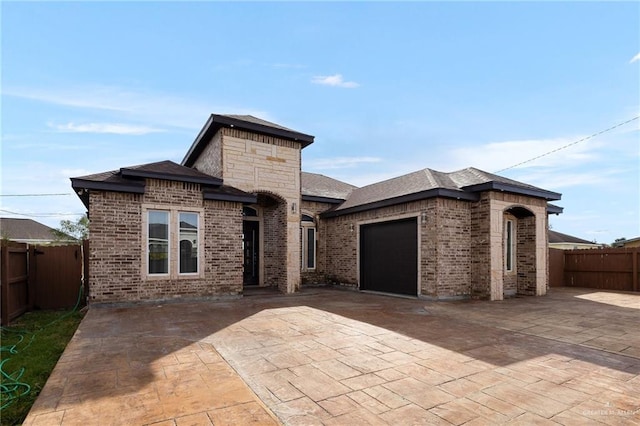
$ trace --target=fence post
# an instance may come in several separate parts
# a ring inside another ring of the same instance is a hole
[[[638,253],[640,249],[635,249],[632,254],[632,272],[633,276],[632,281],[633,279],[633,289],[634,293],[639,291],[638,284]]]
[[[9,309],[8,300],[9,300],[8,293],[9,289],[8,276],[9,278],[8,269],[8,249],[6,243],[2,241],[0,252],[0,300],[1,322],[2,325],[8,325],[9,319]]]

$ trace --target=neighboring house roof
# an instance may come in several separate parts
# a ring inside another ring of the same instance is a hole
[[[335,216],[434,197],[443,197],[475,201],[479,199],[479,192],[491,190],[508,192],[542,198],[548,200],[559,200],[562,195],[520,182],[473,168],[469,168],[449,173],[432,170],[427,168],[422,170],[360,188],[354,189],[345,202],[326,215]]]
[[[54,232],[54,229],[48,226],[31,219],[13,218],[0,218],[0,234],[2,238],[6,238],[13,241],[32,243],[41,242],[49,242],[60,241]],[[74,240],[70,235],[67,240]]]
[[[207,144],[220,128],[224,127],[235,128],[261,134],[299,142],[303,148],[314,142],[314,137],[262,119],[249,115],[230,115],[212,114],[199,133],[182,161],[182,165],[190,167],[199,156]]]
[[[183,166],[171,161],[163,161],[122,168],[111,171],[79,177],[71,178],[72,186],[88,209],[89,203],[88,190],[100,190],[143,194],[145,189],[145,178],[152,178],[157,179],[200,184],[203,186],[203,199],[214,200],[248,202],[256,202],[256,196],[223,184],[223,180],[188,167]]]
[[[308,201],[317,201],[338,204],[347,199],[351,192],[358,187],[323,175],[313,173],[301,172],[301,189],[302,199]]]
[[[612,243],[612,247],[639,247],[640,245],[640,237],[635,237],[637,238],[623,239]]]
[[[550,244],[555,243],[569,243],[578,244],[601,245],[590,241],[586,240],[566,234],[551,230],[548,230],[548,239]]]

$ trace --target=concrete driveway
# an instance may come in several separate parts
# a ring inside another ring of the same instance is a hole
[[[519,298],[502,301],[431,302],[338,290],[318,288],[287,296],[252,292],[241,300],[91,309],[59,362],[24,424],[101,424],[207,425],[214,424],[360,425],[473,424],[640,424],[640,295],[580,289],[553,288],[548,296]]]

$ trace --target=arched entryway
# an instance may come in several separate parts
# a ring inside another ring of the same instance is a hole
[[[243,208],[244,286],[256,286],[277,287],[282,291],[286,291],[287,273],[287,203],[282,197],[270,192],[256,191],[257,203]]]
[[[537,263],[536,256],[536,217],[532,211],[522,206],[514,206],[504,210],[503,231],[503,290],[504,296],[526,295],[535,295],[537,283],[536,268]]]

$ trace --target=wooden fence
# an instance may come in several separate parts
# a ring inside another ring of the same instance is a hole
[[[558,273],[559,268],[563,271],[562,278],[562,285],[566,286],[625,291],[632,291],[639,292],[640,270],[639,258],[640,248],[610,248],[606,249],[578,250],[563,250],[562,257],[550,248],[549,255],[549,278],[550,286],[557,286],[559,282]]]
[[[3,325],[7,324],[28,310],[39,309],[56,309],[73,307],[79,299],[83,276],[83,261],[85,282],[87,275],[88,256],[83,256],[83,253],[88,253],[88,243],[72,245],[56,246],[36,246],[11,242],[2,242],[0,274],[1,285],[0,300],[1,320]]]

